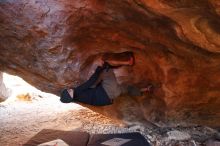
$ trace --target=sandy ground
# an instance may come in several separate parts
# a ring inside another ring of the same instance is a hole
[[[39,132],[44,129],[64,130],[67,131],[71,130],[86,131],[90,133],[116,133],[135,132],[139,132],[154,146],[163,146],[167,145],[172,146],[188,146],[190,145],[195,146],[204,145],[208,141],[218,136],[220,141],[220,133],[216,130],[208,127],[196,125],[178,125],[168,126],[168,125],[152,129],[144,127],[140,125],[126,126],[101,115],[81,106],[74,103],[65,104],[60,102],[58,97],[52,94],[44,93],[29,85],[20,78],[4,74],[4,81],[6,85],[11,91],[11,96],[4,102],[0,102],[0,146],[15,146],[22,145]],[[17,97],[22,97],[28,93],[28,95],[26,100]]]
[[[4,103],[0,104],[0,120],[1,118],[0,127],[0,137],[1,145],[10,145],[8,146],[16,145],[20,145],[24,143],[39,132],[44,129],[48,129],[65,130],[65,131],[72,130],[77,130],[86,131],[94,133],[110,132],[114,132],[114,122],[107,118],[101,115],[79,106],[73,103],[68,104],[64,104],[60,103],[56,97],[51,97],[46,98],[38,99],[31,102],[17,101],[8,103]],[[110,131],[105,127],[111,127]]]

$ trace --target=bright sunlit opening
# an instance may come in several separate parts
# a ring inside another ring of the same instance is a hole
[[[16,103],[20,104],[24,103],[23,104],[32,106],[39,105],[40,103],[41,108],[51,109],[52,110],[57,111],[55,110],[63,111],[67,110],[78,109],[83,108],[83,107],[77,104],[73,103],[65,104],[60,102],[59,97],[53,94],[47,93],[40,90],[31,85],[26,82],[21,78],[17,76],[6,74],[8,73],[3,73],[3,81],[6,87],[7,93],[7,95],[9,95],[5,101],[0,104],[6,104],[18,102]]]

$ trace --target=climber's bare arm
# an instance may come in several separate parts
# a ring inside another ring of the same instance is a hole
[[[128,65],[133,65],[134,63],[134,59],[131,57],[130,59],[125,61],[115,60],[110,60],[106,59],[102,61],[109,63],[111,66],[115,66]]]

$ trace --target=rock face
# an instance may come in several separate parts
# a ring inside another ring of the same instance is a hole
[[[97,57],[104,53],[110,52],[115,53],[126,51],[133,51],[135,55],[135,65],[132,67],[124,67],[116,72],[117,78],[120,82],[128,82],[142,88],[150,83],[156,86],[154,91],[142,97],[132,98],[122,97],[118,98],[112,106],[102,107],[90,107],[107,115],[114,116],[128,120],[131,119],[149,119],[156,120],[164,116],[169,119],[189,119],[197,123],[208,124],[214,126],[220,126],[220,76],[220,23],[219,19],[220,11],[220,3],[214,0],[199,0],[195,1],[189,0],[142,0],[138,1],[134,0],[52,0],[48,1],[42,0],[0,0],[0,56],[0,70],[21,76],[30,83],[42,90],[58,94],[61,89],[70,86],[76,86],[85,81],[91,74],[95,67],[94,63]]]
[[[0,72],[0,102],[5,100],[10,96],[10,92],[9,91],[6,87],[3,81],[3,74],[4,73]]]

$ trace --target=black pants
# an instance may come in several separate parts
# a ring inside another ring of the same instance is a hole
[[[89,79],[89,80],[74,89],[74,100],[80,102],[93,105],[108,105],[112,103],[112,99],[111,101],[108,96],[101,83],[96,86],[97,87],[92,88],[92,87],[96,82],[99,78],[100,75],[103,70],[103,68],[99,67],[97,67],[95,72]]]

